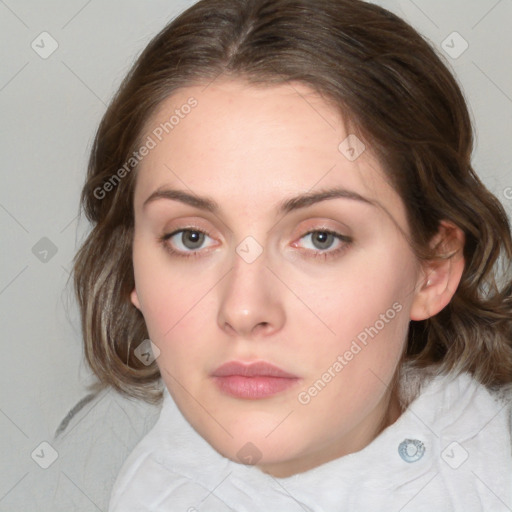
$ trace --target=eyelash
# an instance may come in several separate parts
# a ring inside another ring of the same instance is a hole
[[[329,259],[334,258],[340,255],[352,244],[353,240],[352,238],[341,234],[335,231],[327,229],[315,229],[305,233],[298,239],[300,240],[311,234],[318,233],[323,233],[330,234],[343,243],[341,246],[334,250],[319,250],[315,251],[307,250],[307,252],[311,254],[307,257]],[[196,232],[201,233],[211,238],[211,235],[206,230],[189,227],[176,230],[159,238],[158,241],[163,245],[165,250],[171,254],[182,258],[201,257],[201,250],[196,250],[183,252],[173,249],[168,242],[175,234],[186,232]]]

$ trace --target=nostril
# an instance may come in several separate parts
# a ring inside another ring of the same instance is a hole
[[[256,325],[254,330],[266,330],[270,324],[267,322],[261,322]]]

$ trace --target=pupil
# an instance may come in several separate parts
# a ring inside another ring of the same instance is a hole
[[[333,239],[333,235],[331,233],[325,232],[319,232],[315,233],[312,239],[315,246],[319,249],[325,249],[329,247],[332,243]]]
[[[204,238],[204,234],[196,231],[186,231],[182,233],[182,241],[185,246],[190,249],[194,249],[199,247],[202,245]]]

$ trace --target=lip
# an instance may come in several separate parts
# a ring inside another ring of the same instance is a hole
[[[287,372],[272,364],[263,361],[252,363],[245,363],[233,361],[224,364],[217,368],[212,374],[213,379],[221,392],[237,398],[250,399],[260,399],[272,396],[288,389],[298,383],[300,378]]]
[[[252,363],[245,363],[236,361],[232,361],[224,364],[217,368],[212,374],[212,376],[217,377],[242,376],[245,377],[265,377],[288,378],[292,379],[298,377],[289,373],[270,363],[264,361],[260,361]]]

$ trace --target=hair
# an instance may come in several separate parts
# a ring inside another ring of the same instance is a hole
[[[465,235],[463,276],[452,299],[442,311],[425,321],[410,321],[404,361],[416,368],[437,368],[440,373],[467,371],[486,386],[498,386],[512,382],[512,281],[510,273],[512,242],[509,222],[503,206],[485,187],[470,165],[473,146],[472,125],[463,94],[454,77],[432,47],[406,22],[381,7],[358,0],[202,0],[183,12],[154,37],[135,62],[104,114],[93,143],[80,203],[93,228],[75,256],[73,271],[75,290],[81,314],[86,359],[102,386],[111,386],[123,394],[158,404],[162,397],[160,373],[156,363],[146,366],[133,352],[148,335],[142,314],[131,304],[130,293],[135,287],[132,254],[134,223],[133,202],[137,165],[120,175],[139,144],[146,125],[163,100],[180,88],[212,82],[221,75],[255,85],[270,86],[293,82],[305,84],[340,111],[375,154],[405,205],[413,250],[420,260],[453,257],[429,246],[443,219],[459,227]],[[106,190],[116,173],[121,178]]]

